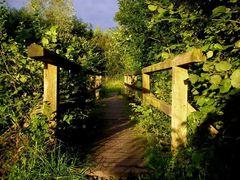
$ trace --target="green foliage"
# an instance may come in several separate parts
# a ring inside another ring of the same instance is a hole
[[[170,118],[163,113],[153,108],[150,108],[146,106],[141,106],[133,103],[131,104],[134,115],[131,116],[131,120],[137,122],[137,128],[136,126],[140,136],[140,134],[147,138],[149,142],[149,146],[153,146],[152,148],[158,147],[162,147],[169,148],[171,130],[170,126]]]
[[[167,159],[167,163],[161,165],[161,161],[156,161],[163,169],[155,172],[164,172],[159,177],[167,179],[216,179],[224,177],[229,177],[238,171],[233,170],[229,170],[228,174],[218,173],[218,171],[223,172],[232,166],[227,162],[217,162],[222,165],[213,164],[213,169],[209,165],[213,161],[212,156],[205,160],[201,158],[207,154],[213,153],[213,156],[217,156],[217,150],[214,150],[215,144],[229,143],[224,137],[225,127],[233,125],[227,119],[225,109],[231,99],[233,99],[239,92],[239,33],[240,29],[239,22],[239,1],[232,0],[224,1],[193,1],[185,0],[181,1],[173,0],[163,0],[159,1],[153,0],[141,1],[127,0],[119,0],[120,9],[115,18],[121,26],[127,36],[122,36],[123,41],[121,49],[128,49],[131,51],[125,51],[124,56],[131,56],[132,60],[140,65],[133,70],[141,70],[142,67],[159,62],[196,47],[201,48],[209,60],[201,64],[191,65],[189,71],[190,75],[189,80],[190,87],[189,94],[189,101],[198,111],[193,113],[189,116],[188,123],[189,148],[180,153],[176,158]],[[170,102],[171,96],[169,96],[171,86],[169,73],[159,75],[155,75],[151,76],[152,82],[151,86],[160,99]],[[219,133],[216,139],[210,135],[208,129],[211,124]],[[157,148],[155,152],[160,151],[155,155],[153,159],[158,157],[162,150]],[[235,152],[234,157],[239,159]],[[140,117],[140,121],[145,121]],[[210,141],[214,138],[214,142]]]
[[[87,25],[73,17],[70,12],[65,16],[65,11],[60,12],[61,8],[65,10],[69,10],[63,6],[68,1],[51,1],[51,8],[47,9],[41,9],[47,7],[35,7],[39,9],[31,11],[35,13],[29,14],[25,9],[19,10],[11,10],[0,7],[0,14],[0,100],[0,172],[1,176],[11,179],[32,179],[53,178],[84,179],[82,168],[75,169],[76,163],[68,158],[65,154],[59,151],[59,148],[51,148],[52,143],[56,142],[55,136],[61,134],[58,132],[70,132],[78,126],[87,125],[92,123],[87,122],[89,111],[94,100],[90,77],[85,74],[85,70],[90,70],[94,73],[102,73],[105,69],[105,61],[104,50],[97,37],[101,37],[101,33],[98,35],[94,35]],[[57,134],[49,128],[51,115],[42,115],[43,73],[43,64],[27,57],[27,46],[33,42],[40,43],[45,47],[77,63],[81,64],[83,68],[83,72],[75,73],[60,69],[60,103],[59,112],[61,112],[57,126]],[[50,9],[54,7],[57,3],[62,3],[61,7],[56,7],[52,17]],[[42,0],[39,5],[44,5]],[[61,19],[64,15],[65,19]]]
[[[55,146],[52,150],[46,153],[46,149],[40,144],[36,143],[32,148],[28,150],[28,152],[23,154],[19,162],[12,166],[9,174],[7,179],[83,179],[87,179],[84,174],[86,169],[79,167],[78,169],[76,166],[78,161],[77,157],[73,158],[69,154],[65,154],[61,152],[60,147]]]

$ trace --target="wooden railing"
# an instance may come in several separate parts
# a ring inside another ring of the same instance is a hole
[[[48,113],[52,114],[54,119],[56,120],[57,116],[58,109],[59,103],[59,69],[60,67],[64,69],[69,70],[74,73],[78,73],[83,72],[84,74],[88,74],[91,75],[89,79],[93,82],[92,83],[91,89],[95,91],[95,95],[97,99],[99,96],[99,89],[101,85],[102,76],[97,76],[93,75],[94,73],[90,71],[83,71],[82,67],[80,65],[66,59],[55,53],[43,48],[43,47],[34,43],[28,47],[28,56],[31,58],[44,63],[44,90],[43,101],[48,104],[50,108],[50,113],[48,110]]]
[[[181,54],[171,59],[146,67],[142,69],[142,103],[145,104],[150,105],[158,109],[166,114],[171,117],[171,146],[173,151],[177,150],[177,148],[181,146],[185,146],[187,141],[187,116],[192,112],[196,110],[188,103],[188,85],[187,81],[189,77],[187,67],[188,64],[205,61],[206,57],[203,54],[200,49],[195,49],[191,51]],[[170,104],[161,100],[157,99],[150,91],[150,78],[153,73],[170,69],[172,70],[172,103]],[[124,83],[130,86],[134,85],[134,79],[136,79],[136,75],[125,75]]]

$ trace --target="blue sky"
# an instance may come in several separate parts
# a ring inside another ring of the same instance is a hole
[[[98,25],[102,30],[106,30],[108,28],[116,27],[116,24],[113,19],[115,14],[118,10],[118,5],[117,0],[73,0],[73,4],[76,12],[77,17],[82,19],[84,22],[92,24],[94,29]],[[8,3],[10,7],[18,8],[22,7],[26,4],[27,0],[8,0]]]

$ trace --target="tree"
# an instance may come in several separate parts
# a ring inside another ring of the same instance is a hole
[[[73,18],[75,14],[72,2],[72,0],[29,0],[27,7],[28,11],[32,12],[31,13],[40,15],[42,18],[47,20],[50,24],[59,26],[59,30],[63,32],[68,32],[72,30],[73,24]]]

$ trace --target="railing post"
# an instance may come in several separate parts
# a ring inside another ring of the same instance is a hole
[[[100,96],[100,88],[99,88],[102,82],[102,76],[95,76],[95,89],[96,87],[95,92],[95,96],[96,100],[98,100]]]
[[[146,104],[146,97],[150,92],[150,75],[143,73],[142,76],[142,81],[143,85],[142,83],[143,91],[143,104]]]
[[[188,97],[188,86],[186,81],[188,78],[188,71],[185,69],[178,67],[173,67],[172,72],[172,111],[171,132],[171,139],[172,137],[171,143],[172,151],[175,152],[179,146],[185,146],[187,141],[187,125],[188,105],[187,99]]]
[[[52,65],[48,63],[44,63],[44,97],[43,99],[45,104],[49,105],[50,110],[46,110],[46,106],[45,109],[45,113],[51,115],[50,127],[55,129],[57,116],[58,107],[59,89],[59,67]]]

